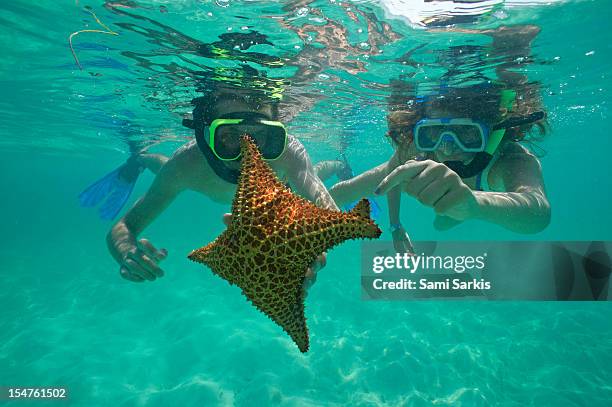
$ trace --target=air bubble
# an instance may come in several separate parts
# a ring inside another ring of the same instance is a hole
[[[505,11],[499,10],[495,12],[494,11],[493,15],[495,18],[500,19],[505,19],[509,16],[504,12]]]

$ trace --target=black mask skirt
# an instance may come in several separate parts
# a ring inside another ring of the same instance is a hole
[[[223,162],[216,157],[214,155],[210,148],[204,139],[203,129],[200,127],[196,127],[195,131],[197,144],[200,150],[206,158],[208,163],[217,176],[229,183],[237,184],[240,171],[235,169],[228,168]]]

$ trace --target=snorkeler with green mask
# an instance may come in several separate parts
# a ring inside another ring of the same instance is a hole
[[[237,185],[241,158],[239,144],[240,137],[246,133],[254,140],[263,156],[281,180],[287,183],[294,191],[322,208],[338,210],[337,206],[316,173],[304,146],[295,138],[288,134],[284,125],[278,119],[279,112],[278,99],[270,98],[257,89],[253,90],[218,85],[214,88],[209,87],[207,95],[193,100],[193,119],[183,121],[184,125],[194,130],[196,139],[179,148],[171,157],[160,164],[153,185],[112,228],[107,237],[109,250],[120,266],[120,275],[125,279],[136,282],[153,281],[165,275],[159,264],[167,255],[166,249],[158,250],[148,239],[138,238],[141,234],[172,202],[184,190],[194,190],[217,202],[231,204]],[[317,270],[325,265],[325,254],[309,267],[305,289],[315,280]],[[227,225],[230,215],[226,214],[224,220]]]

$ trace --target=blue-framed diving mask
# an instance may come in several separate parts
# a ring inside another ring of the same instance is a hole
[[[432,152],[438,149],[442,142],[452,142],[463,151],[475,153],[484,151],[488,141],[490,132],[489,126],[483,123],[467,118],[442,118],[434,119],[426,118],[417,122],[413,130],[414,143],[417,150],[424,152]]]
[[[429,152],[434,151],[440,146],[443,141],[451,140],[464,151],[475,153],[474,157],[468,164],[461,161],[445,161],[444,164],[463,178],[470,178],[475,176],[485,169],[492,159],[504,136],[507,129],[542,120],[546,116],[542,110],[523,116],[515,116],[509,117],[490,127],[487,125],[468,118],[424,119],[418,122],[413,129],[415,147],[420,150]],[[501,91],[500,109],[507,111],[506,115],[511,112],[516,96],[516,91],[508,89]]]

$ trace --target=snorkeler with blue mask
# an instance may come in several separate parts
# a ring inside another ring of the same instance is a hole
[[[435,213],[434,227],[439,230],[445,230],[469,219],[478,219],[495,223],[518,233],[536,233],[545,228],[550,221],[550,208],[545,192],[540,163],[536,157],[520,143],[535,126],[543,128],[542,124],[545,114],[539,107],[539,102],[532,95],[517,97],[516,91],[508,89],[498,83],[445,89],[428,97],[414,97],[408,102],[405,94],[398,98],[398,103],[391,97],[387,136],[395,150],[393,157],[388,161],[350,180],[336,184],[329,190],[339,206],[357,196],[371,193],[386,194],[389,202],[390,228],[397,251],[411,251],[410,240],[400,221],[399,210],[402,193],[412,196],[422,204],[432,208]]]
[[[480,174],[490,163],[505,134],[506,129],[531,124],[543,120],[545,116],[544,111],[537,111],[523,116],[515,116],[499,122],[491,126],[484,122],[468,118],[447,117],[441,118],[423,118],[416,123],[412,132],[415,146],[417,151],[431,153],[440,150],[445,151],[454,147],[465,153],[476,153],[468,165],[460,160],[447,160],[443,163],[450,168],[462,178],[469,178]],[[501,95],[500,111],[511,112],[516,95],[513,90],[502,90]]]

